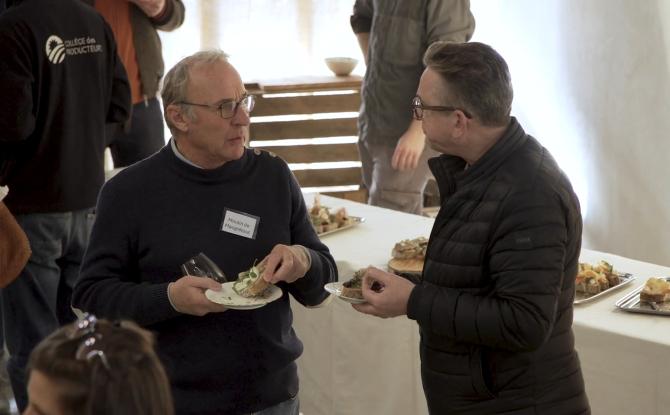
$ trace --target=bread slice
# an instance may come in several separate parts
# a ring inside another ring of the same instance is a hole
[[[409,239],[403,240],[395,244],[394,248],[392,250],[392,257],[395,259],[421,259],[425,258],[426,250],[428,242],[428,239],[424,237],[420,237],[413,239]]]
[[[233,290],[239,295],[246,298],[255,297],[263,297],[268,288],[272,285],[263,279],[261,276],[264,270],[264,264],[262,263],[257,266],[255,265],[248,270],[238,274],[238,278],[233,285]]]
[[[612,285],[604,269],[598,267],[594,267],[589,264],[581,263],[579,265],[579,271],[575,279],[575,288],[577,292],[584,292],[590,294],[597,294],[619,283],[618,275],[615,280],[613,279]]]
[[[663,278],[654,278],[652,277],[647,280],[640,294],[640,300],[643,302],[651,302],[658,303],[670,301],[670,282]]]
[[[366,269],[361,269],[356,271],[351,279],[347,281],[342,284],[341,296],[349,298],[363,299],[362,290],[362,279]]]
[[[414,258],[404,259],[392,258],[388,263],[389,269],[394,272],[401,273],[421,274],[423,269],[424,263],[424,258]]]

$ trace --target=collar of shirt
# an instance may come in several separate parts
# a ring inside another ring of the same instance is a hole
[[[190,165],[197,168],[201,169],[203,168],[199,166],[189,160],[181,154],[176,145],[174,138],[170,138],[170,143],[172,150],[177,158]]]

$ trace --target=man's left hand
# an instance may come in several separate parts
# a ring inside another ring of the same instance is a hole
[[[267,282],[275,284],[280,281],[291,283],[304,276],[309,269],[310,265],[307,249],[301,246],[297,245],[290,246],[279,244],[274,247],[269,255],[264,258],[265,268],[262,276]]]
[[[352,305],[357,311],[383,318],[394,317],[407,314],[407,304],[411,293],[415,284],[406,279],[370,266],[365,272],[362,285],[363,296],[367,303]]]
[[[129,0],[135,4],[149,17],[154,17],[161,13],[165,6],[166,0]]]
[[[411,170],[416,168],[423,152],[425,145],[425,138],[419,123],[417,128],[413,123],[404,134],[398,140],[391,162],[392,168],[400,171]]]

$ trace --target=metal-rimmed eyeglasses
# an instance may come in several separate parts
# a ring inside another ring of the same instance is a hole
[[[240,108],[248,114],[253,110],[255,103],[255,99],[253,95],[245,95],[240,100],[228,99],[223,100],[216,104],[206,104],[183,101],[178,102],[175,104],[204,107],[216,110],[221,118],[226,119],[233,118],[236,114],[238,109]]]
[[[412,112],[413,118],[419,121],[423,120],[425,110],[436,111],[461,111],[467,118],[471,119],[472,117],[470,113],[462,108],[450,106],[432,106],[424,105],[420,97],[416,95],[412,100],[410,108]]]
[[[100,349],[99,344],[102,340],[102,335],[96,331],[97,319],[93,314],[85,313],[76,323],[76,328],[70,335],[70,340],[81,340],[76,350],[75,357],[77,360],[89,362],[96,358],[100,360],[107,370],[111,370],[104,351]]]

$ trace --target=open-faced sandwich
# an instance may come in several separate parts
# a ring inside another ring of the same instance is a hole
[[[670,282],[663,278],[656,278],[652,277],[647,280],[640,294],[640,301],[644,302],[657,303],[667,302],[670,301]]]
[[[343,283],[342,286],[341,296],[349,298],[363,299],[362,290],[362,282],[366,269],[365,268],[357,270],[351,279]]]
[[[586,263],[580,263],[578,273],[575,279],[575,287],[577,292],[583,292],[589,294],[597,294],[620,283],[620,274],[613,270],[613,266],[605,261],[600,261],[597,265],[593,265]]]
[[[264,270],[264,263],[257,265],[254,264],[249,270],[239,273],[238,278],[233,285],[233,290],[239,295],[246,298],[257,297],[263,297],[271,286],[271,284],[264,280],[261,276]]]
[[[413,239],[408,239],[397,242],[392,250],[392,258],[388,264],[391,271],[401,274],[421,274],[423,269],[428,241],[426,237],[420,237]]]
[[[341,208],[333,213],[330,212],[329,208],[322,206],[318,195],[316,195],[314,199],[314,204],[309,210],[310,220],[318,235],[319,234],[327,232],[352,224],[353,220],[348,215],[345,208]]]

